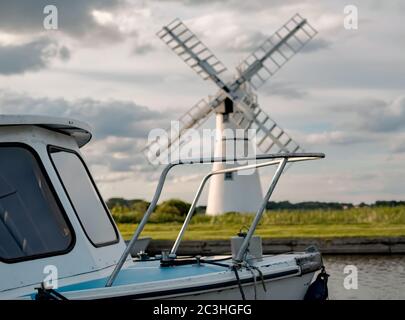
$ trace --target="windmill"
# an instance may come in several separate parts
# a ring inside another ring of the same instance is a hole
[[[275,152],[296,152],[301,150],[300,146],[259,107],[256,90],[281,68],[287,61],[299,51],[316,35],[317,31],[297,13],[265,41],[237,67],[237,74],[234,80],[225,83],[219,76],[227,69],[224,65],[197,37],[182,21],[176,19],[156,33],[177,55],[205,80],[211,80],[219,87],[218,91],[211,99],[202,99],[178,119],[179,127],[169,140],[164,143],[157,138],[148,142],[144,150],[149,159],[157,159],[163,155],[172,152],[187,142],[183,137],[189,128],[199,128],[212,113],[216,113],[216,128],[218,132],[240,129],[247,131],[251,129],[256,130],[255,144],[262,153]],[[214,176],[210,183],[206,214],[213,215],[231,211],[248,212],[255,212],[262,199],[262,195],[259,177],[257,171],[250,175],[227,174]],[[227,137],[223,136],[216,140],[214,156],[226,157],[225,145],[229,142]],[[233,165],[226,163],[214,163],[213,170],[223,169]],[[234,135],[233,140],[243,139],[247,149],[249,142],[245,137],[238,137]]]

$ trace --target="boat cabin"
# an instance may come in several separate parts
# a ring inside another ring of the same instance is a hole
[[[87,124],[76,120],[30,115],[0,115],[0,292],[5,293],[9,290],[40,284],[49,274],[49,269],[57,273],[56,278],[62,279],[84,274],[100,272],[116,264],[125,248],[125,244],[95,184],[81,153],[80,148],[90,141],[92,136],[90,128]]]
[[[156,206],[167,174],[174,166],[218,162],[224,162],[225,158],[189,160],[168,164],[162,172],[153,198],[127,247],[119,233],[106,205],[103,201],[79,149],[91,140],[91,130],[87,124],[75,120],[36,116],[14,115],[0,115],[0,299],[74,299],[137,298],[228,299],[252,298],[267,299],[303,299],[315,274],[322,266],[320,252],[312,249],[301,252],[270,256],[262,256],[260,239],[252,237],[271,194],[287,162],[321,159],[324,154],[278,154],[258,155],[253,159],[265,161],[230,169],[213,171],[204,177],[171,251],[151,257],[132,259],[131,254],[145,225]],[[270,165],[278,166],[265,197],[246,235],[231,238],[232,256],[219,259],[197,256],[190,259],[178,258],[176,253],[205,184],[212,175],[263,167]],[[263,283],[263,287],[257,285],[258,276]],[[265,283],[271,285],[271,291],[266,290]]]

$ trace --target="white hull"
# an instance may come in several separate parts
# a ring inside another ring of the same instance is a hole
[[[309,285],[313,278],[314,273],[309,273],[302,276],[297,276],[270,281],[265,281],[266,291],[264,291],[261,281],[257,279],[256,285],[248,284],[250,285],[242,285],[243,290],[246,300],[302,300],[304,297]],[[195,294],[190,294],[168,297],[168,299],[181,300],[242,300],[241,293],[237,285],[226,289],[208,291]],[[255,292],[255,287],[256,289],[256,295]]]
[[[221,266],[209,264],[209,260],[200,264],[195,263],[179,266],[161,267],[159,261],[152,261],[138,262],[132,265],[126,265],[114,286],[105,288],[106,277],[111,273],[111,267],[100,273],[82,275],[64,280],[60,279],[60,285],[57,291],[68,299],[77,300],[110,299],[151,299],[208,300],[242,300],[242,295],[238,283],[242,286],[243,294],[247,300],[254,300],[256,290],[256,299],[265,300],[298,300],[303,299],[315,273],[321,266],[320,253],[293,253],[282,255],[268,256],[259,261],[252,261],[253,267],[238,269],[238,281],[235,272],[226,266],[231,264],[231,260],[218,260]],[[40,287],[38,283],[32,286],[10,290],[0,293],[0,299],[35,299],[37,292],[34,288]],[[266,290],[263,289],[262,278],[265,284]],[[257,269],[261,270],[261,276]]]

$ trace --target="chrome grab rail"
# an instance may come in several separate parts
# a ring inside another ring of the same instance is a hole
[[[185,231],[193,215],[198,201],[200,197],[204,187],[207,181],[214,175],[220,174],[224,174],[230,172],[234,172],[246,170],[255,168],[259,168],[276,164],[279,164],[283,159],[279,160],[274,160],[267,162],[263,162],[258,164],[242,166],[226,169],[219,170],[211,172],[204,177],[201,182],[192,203],[190,208],[186,216],[186,218],[179,233],[173,246],[169,254],[176,254],[177,250],[179,246]],[[299,161],[303,161],[302,157]]]
[[[288,158],[284,158],[280,161],[275,173],[273,177],[269,188],[264,198],[260,207],[257,212],[251,225],[246,235],[243,240],[243,241],[235,258],[234,259],[235,262],[242,262],[247,249],[249,245],[250,241],[265,210],[269,199],[274,190],[281,175],[286,165]]]
[[[183,160],[166,165],[162,172],[153,198],[148,208],[140,222],[135,232],[106,283],[105,287],[110,287],[113,283],[144,228],[150,216],[156,207],[158,201],[166,179],[169,172],[172,168],[178,165],[197,164],[211,164],[215,162],[224,162],[226,163],[238,161],[263,160],[274,159],[271,161],[215,171],[205,176],[201,183],[188,213],[171,252],[175,253],[181,241],[183,235],[191,219],[195,209],[196,204],[200,196],[206,182],[213,175],[262,167],[275,164],[279,164],[268,191],[264,198],[260,208],[256,214],[253,222],[242,244],[235,261],[242,261],[244,253],[248,246],[250,240],[262,216],[267,202],[270,197],[287,162],[294,162],[319,159],[326,156],[321,153],[281,153],[277,154],[270,154],[258,155],[254,157],[236,158],[230,159],[226,157],[216,158],[207,158]]]

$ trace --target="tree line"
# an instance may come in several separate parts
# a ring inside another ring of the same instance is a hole
[[[278,202],[272,201],[268,202],[266,209],[271,210],[342,210],[358,207],[390,207],[403,206],[405,205],[405,201],[393,201],[376,201],[370,204],[362,203],[355,205],[351,203],[330,202],[312,201],[292,203],[288,201],[282,201]],[[130,211],[136,214],[144,214],[150,203],[142,199],[128,199],[117,197],[108,199],[107,205],[114,215],[124,214]],[[171,217],[175,216],[184,217],[187,213],[191,205],[190,203],[177,199],[170,199],[160,203],[155,210],[155,215],[166,215]],[[205,213],[206,206],[199,206],[195,209],[197,214]]]

